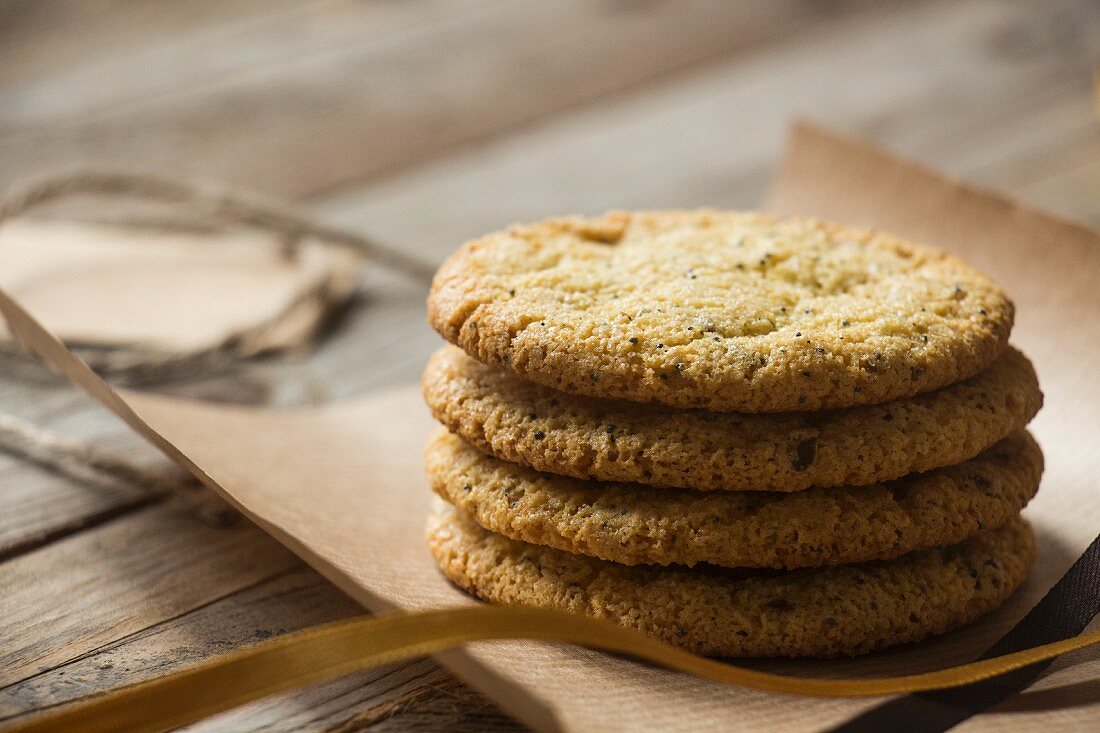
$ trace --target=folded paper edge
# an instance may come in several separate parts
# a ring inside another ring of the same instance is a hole
[[[995,190],[975,185],[863,139],[838,132],[800,118],[791,124],[780,163],[762,201],[761,208],[776,215],[816,217],[838,221],[851,225],[882,229],[905,236],[904,225],[897,212],[913,208],[887,194],[889,181],[903,180],[922,194],[940,201],[956,201],[963,214],[1003,222],[1008,214],[1014,223],[1045,230],[1063,246],[1069,245],[1092,251],[1100,245],[1100,232],[1086,225],[1026,204]],[[873,205],[883,217],[875,221],[853,221],[838,210],[837,203]],[[926,242],[940,247],[940,242]]]

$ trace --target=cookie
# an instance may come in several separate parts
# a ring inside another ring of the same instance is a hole
[[[915,550],[953,544],[1002,525],[1018,515],[1037,490],[1044,460],[1037,444],[1025,431],[1015,433],[973,459],[957,465],[868,486],[813,489],[798,493],[659,491],[641,485],[594,482],[540,473],[483,454],[459,438],[440,429],[426,449],[426,463],[432,490],[488,529],[512,539],[625,564],[691,565],[706,563],[728,567],[794,568],[860,562],[897,557]]]
[[[519,378],[507,372],[481,364],[453,346],[446,346],[431,357],[423,376],[423,393],[436,419],[486,453],[508,461],[567,476],[702,490],[767,491],[798,491],[813,486],[850,486],[882,481],[967,460],[1031,420],[1042,404],[1042,394],[1028,358],[1011,348],[989,368],[963,382],[892,403],[816,413],[752,414],[683,410],[570,395]]]
[[[701,212],[615,213],[596,218],[556,219],[510,229],[463,245],[437,272],[428,301],[429,321],[442,336],[484,363],[508,369],[523,378],[575,394],[723,411],[759,412],[819,410],[885,402],[942,387],[979,373],[1004,351],[1013,321],[1014,306],[995,283],[971,266],[940,251],[884,235],[810,220],[780,219],[755,213]]]
[[[468,517],[440,500],[429,521],[428,541],[437,563],[450,580],[473,595],[492,602],[550,608],[604,618],[702,654],[716,656],[800,656],[829,657],[858,654],[939,634],[970,622],[1000,606],[1024,579],[1035,554],[1034,537],[1025,521],[1017,519],[956,546],[918,551],[894,560],[788,572],[740,571],[700,566],[694,569],[679,567],[627,566],[515,541],[485,530]]]

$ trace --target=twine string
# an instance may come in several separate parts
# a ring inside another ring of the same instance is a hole
[[[281,252],[290,259],[297,255],[303,241],[311,240],[356,251],[376,263],[400,273],[421,284],[430,283],[435,266],[359,234],[308,218],[286,207],[235,192],[143,174],[84,171],[37,181],[10,191],[0,202],[0,224],[73,196],[117,197],[190,207],[194,219],[220,227],[236,225],[271,233],[278,238]],[[88,444],[60,438],[0,410],[0,450],[85,483],[100,483],[105,478],[141,488],[154,495],[176,495],[201,518],[215,524],[225,524],[233,514],[229,507],[190,479],[174,478],[108,454]],[[157,382],[184,374],[228,368],[239,364],[232,340],[212,347],[185,353],[164,352],[140,347],[84,349],[82,354],[92,368],[103,376],[128,384]],[[42,363],[19,350],[8,352],[10,367],[28,372],[41,372]],[[318,297],[312,292],[305,297]]]
[[[430,282],[436,268],[432,264],[354,232],[332,226],[297,213],[286,207],[239,193],[142,174],[87,171],[46,179],[13,190],[0,203],[0,224],[62,199],[80,195],[120,197],[194,206],[199,216],[212,222],[242,225],[280,235],[293,253],[303,240],[312,239],[356,250],[380,264],[422,283]]]
[[[207,523],[216,526],[224,526],[233,522],[238,515],[231,507],[188,475],[181,473],[166,474],[140,465],[83,442],[60,437],[9,414],[0,412],[0,450],[42,466],[83,484],[97,486],[114,482],[119,482],[138,489],[151,498],[174,497],[192,513]]]

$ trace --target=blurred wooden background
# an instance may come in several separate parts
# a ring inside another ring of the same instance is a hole
[[[789,121],[798,115],[867,137],[958,175],[1076,219],[1100,226],[1100,138],[1092,94],[1093,68],[1100,56],[1100,6],[1090,0],[1048,2],[812,2],[456,0],[288,1],[0,1],[0,189],[29,178],[84,167],[143,170],[232,185],[293,201],[307,211],[437,262],[464,239],[516,220],[613,208],[700,206],[751,207],[765,189]],[[211,528],[169,502],[152,502],[129,490],[94,491],[13,459],[0,459],[0,721],[167,671],[266,637],[360,612],[353,603],[254,527]],[[438,340],[423,324],[423,289],[376,269],[355,309],[311,356],[252,363],[231,378],[205,375],[156,388],[196,397],[284,405],[337,399],[383,385],[411,381]],[[516,725],[427,659],[371,671],[332,684],[254,704],[195,726],[203,730],[507,729]],[[0,407],[50,430],[99,443],[157,465],[159,458],[104,411],[57,380],[28,380],[0,361]]]

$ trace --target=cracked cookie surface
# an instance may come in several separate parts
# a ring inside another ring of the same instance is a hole
[[[829,657],[859,654],[940,634],[970,622],[1000,606],[1023,581],[1036,552],[1031,529],[1021,518],[955,546],[921,551],[888,561],[777,573],[672,567],[626,566],[515,541],[487,531],[439,499],[428,524],[428,546],[445,576],[468,593],[492,602],[557,609],[607,619],[699,653],[716,656],[802,656]]]
[[[523,380],[505,371],[482,364],[455,347],[446,345],[430,358],[422,380],[424,396],[436,419],[484,452],[543,471],[580,478],[706,490],[755,491],[798,491],[814,486],[849,486],[878,482],[967,460],[1031,420],[1043,402],[1034,370],[1025,356],[1011,348],[987,369],[970,379],[930,392],[890,403],[814,413],[752,414],[688,410],[571,395]]]
[[[700,562],[727,567],[797,568],[894,558],[914,550],[951,545],[1000,526],[1015,518],[1037,491],[1043,468],[1043,454],[1027,432],[1017,432],[967,462],[879,484],[809,490],[787,494],[756,492],[698,492],[686,490],[656,490],[642,485],[594,482],[541,473],[487,456],[441,428],[427,446],[426,465],[432,490],[487,529],[515,540],[631,565],[645,564],[694,566]]]
[[[810,220],[780,219],[753,213],[693,211],[689,212],[616,213],[594,218],[566,218],[515,227],[463,245],[438,271],[428,300],[429,321],[438,332],[482,362],[508,369],[526,379],[577,394],[723,411],[762,412],[815,410],[885,402],[945,386],[975,374],[993,362],[1005,348],[1013,320],[1014,306],[996,284],[968,264],[943,252],[888,236]]]

